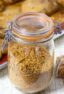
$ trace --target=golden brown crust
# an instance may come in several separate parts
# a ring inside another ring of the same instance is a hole
[[[64,7],[64,0],[57,0],[58,3]]]
[[[0,28],[0,38],[4,39],[5,35],[4,29],[1,27]]]
[[[11,21],[12,21],[12,20],[15,16],[20,14],[21,12],[20,5],[22,4],[18,3],[13,5],[8,6],[6,10],[0,13],[0,27],[5,28],[7,27],[7,23]]]
[[[1,0],[0,1],[0,12],[4,11],[6,7],[3,1]]]
[[[4,0],[5,4],[12,4],[20,1],[22,0]]]
[[[0,26],[1,28],[5,28],[6,25],[5,20],[5,16],[2,11],[0,14]]]
[[[57,57],[56,64],[57,64],[56,69],[56,76],[60,78],[64,78],[64,56],[60,56],[62,57]]]
[[[5,35],[4,30],[0,30],[0,52],[0,56],[3,56],[1,54],[7,54],[8,50],[7,47],[5,48],[3,52],[2,53],[2,48],[4,40]]]
[[[33,11],[36,12],[34,11],[39,12],[45,13],[49,15],[53,13],[58,10],[58,6],[56,2],[52,0],[27,0],[23,2],[22,5],[22,12],[24,13],[25,12],[29,12]]]
[[[2,49],[3,39],[0,39],[0,60],[2,56]]]
[[[12,20],[15,16],[20,14],[20,3],[17,4],[9,6],[7,7],[9,8],[5,9],[7,10],[2,13],[5,15],[5,19],[8,21]]]
[[[62,10],[52,15],[51,17],[55,24],[59,23],[63,23],[64,21],[64,10]]]
[[[43,11],[44,9],[46,14],[51,15],[56,12],[59,8],[58,4],[57,4],[56,0],[44,0],[45,2],[43,4],[44,7],[42,9]]]

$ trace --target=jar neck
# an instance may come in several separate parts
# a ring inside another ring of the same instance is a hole
[[[16,42],[20,43],[29,44],[38,44],[45,43],[53,39],[53,37],[54,33],[52,33],[50,37],[46,39],[42,39],[37,41],[28,41],[23,39],[16,36],[11,32],[10,31],[11,37],[11,39]]]

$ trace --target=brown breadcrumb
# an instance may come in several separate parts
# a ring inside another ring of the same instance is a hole
[[[8,58],[9,56],[8,60],[9,64],[8,65],[9,72],[9,76],[12,82],[16,84],[18,87],[26,89],[32,86],[29,85],[35,83],[36,88],[38,84],[39,83],[39,84],[43,83],[43,87],[45,87],[46,83],[44,86],[44,81],[45,83],[46,81],[47,85],[52,77],[53,71],[53,63],[52,58],[47,48],[42,46],[34,46],[30,45],[32,46],[26,45],[21,45],[17,43],[11,43],[10,41],[8,48]],[[37,80],[40,79],[41,82],[37,82],[39,81]],[[24,81],[23,82],[23,83],[20,82]]]

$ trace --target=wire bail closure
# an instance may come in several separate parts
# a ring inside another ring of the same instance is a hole
[[[8,45],[8,43],[11,39],[11,35],[10,31],[12,30],[12,22],[10,22],[9,21],[8,26],[7,28],[9,28],[5,30],[5,36],[2,47],[2,52],[4,52],[4,50]]]

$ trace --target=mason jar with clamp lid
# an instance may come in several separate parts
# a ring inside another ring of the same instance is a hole
[[[40,91],[45,89],[50,83],[53,77],[54,54],[54,49],[53,34],[54,36],[53,29],[53,23],[51,19],[47,16],[44,14],[40,13],[36,13],[32,12],[33,13],[26,13],[17,17],[18,18],[15,18],[13,22],[9,31],[8,32],[9,36],[8,37],[10,38],[8,42],[8,65],[9,77],[11,81],[13,84],[24,92],[28,93],[32,93]]]

